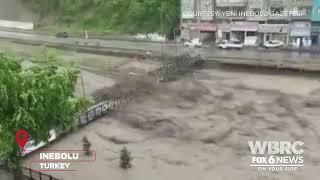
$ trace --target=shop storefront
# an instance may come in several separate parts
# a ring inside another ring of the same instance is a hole
[[[312,12],[311,21],[312,21],[311,26],[311,37],[312,45],[315,46],[320,46],[320,0],[313,0],[312,8]]]
[[[218,24],[217,34],[216,38],[217,37],[216,43],[218,43],[225,40],[229,41],[230,39],[230,29],[231,25],[229,24]]]
[[[294,47],[298,47],[296,48],[303,47],[310,47],[311,45],[311,23],[308,21],[299,21],[295,22],[292,22],[291,25],[290,38],[290,42],[288,43]]]
[[[258,23],[256,22],[249,22],[238,21],[231,23],[230,32],[231,30],[231,40],[235,40],[243,42],[245,46],[255,46],[257,45],[258,27]]]
[[[189,40],[193,39],[198,38],[202,41],[206,42],[207,41],[214,42],[215,40],[215,33],[217,29],[217,27],[215,24],[211,23],[186,23],[181,25],[181,38],[185,40]]]
[[[289,30],[289,24],[259,24],[258,29],[258,44],[263,44],[267,42],[267,41],[276,40],[281,41],[285,44],[287,43],[287,39]]]
[[[320,22],[312,22],[311,29],[311,41],[313,46],[320,46]]]

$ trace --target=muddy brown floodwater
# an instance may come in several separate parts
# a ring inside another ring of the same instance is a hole
[[[276,75],[256,74],[244,72],[229,72],[213,70],[199,70],[172,82],[159,84],[152,94],[143,95],[135,99],[119,111],[94,122],[48,147],[50,149],[82,149],[82,137],[86,135],[92,144],[92,149],[96,151],[97,161],[77,165],[78,172],[51,172],[54,176],[69,180],[103,180],[107,179],[120,180],[145,180],[150,179],[157,180],[172,179],[193,180],[197,179],[208,180],[299,180],[303,179],[318,180],[320,164],[320,120],[320,81],[311,78],[282,75]],[[299,140],[304,142],[304,167],[300,168],[294,172],[259,172],[256,168],[250,167],[251,155],[248,146],[249,140],[281,140],[294,141]],[[132,168],[125,171],[119,168],[119,152],[125,145],[133,155]],[[31,156],[23,162],[28,165]]]

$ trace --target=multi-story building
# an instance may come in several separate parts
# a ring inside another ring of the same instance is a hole
[[[207,12],[213,12],[214,10],[214,0],[181,0],[181,14],[182,12],[181,19],[181,38],[187,40],[195,38],[199,38],[203,41],[204,41],[208,40],[213,42],[215,39],[215,33],[217,29],[217,27],[214,22],[214,18],[216,18],[211,14],[200,14],[198,13]]]
[[[247,16],[240,15],[241,12],[245,12],[248,4],[248,0],[216,0],[215,3],[216,6],[215,11],[220,13],[216,18],[216,21],[218,25],[218,29],[217,38],[219,40],[236,40],[243,41],[247,45],[251,45],[253,41],[256,41],[257,23],[253,22],[249,22],[245,21]]]
[[[311,28],[312,30],[312,42],[315,44],[320,44],[320,38],[319,34],[320,30],[320,0],[235,0],[181,0],[182,11],[181,22],[181,28],[182,38],[186,39],[190,39],[198,37],[202,39],[208,39],[212,42],[215,38],[217,41],[224,40],[238,40],[243,42],[248,46],[259,45],[271,40],[280,40],[287,44],[291,44],[297,47],[308,47],[311,43]],[[184,14],[187,11],[193,12],[204,11],[212,11],[216,13],[215,16],[202,16],[196,13]],[[250,16],[233,12],[248,12],[248,11],[257,13],[261,15]],[[292,15],[284,12],[292,12],[297,11],[301,13],[297,15]],[[221,12],[229,12],[228,14]],[[312,21],[312,29],[311,26],[311,19]]]
[[[287,43],[288,38],[289,26],[289,15],[281,12],[290,11],[290,0],[249,0],[248,10],[253,11],[258,11],[263,15],[258,16],[248,17],[248,21],[259,21],[258,29],[258,33],[257,44],[263,44],[267,41],[274,40],[279,40]]]
[[[216,10],[247,11],[254,12],[258,15],[252,16],[245,16],[241,15],[237,17],[217,17],[218,23],[218,35],[221,36],[217,38],[226,39],[236,39],[244,42],[244,45],[253,46],[264,43],[270,40],[280,40],[287,43],[289,28],[289,15],[281,15],[281,11],[288,11],[290,8],[290,0],[228,0],[230,1],[222,0],[216,0]],[[269,12],[279,13],[277,16],[273,15],[265,14]],[[228,30],[230,30],[230,35],[228,34]]]
[[[271,24],[285,24],[289,22],[290,16],[287,14],[281,12],[292,10],[291,9],[291,2],[295,0],[267,0],[268,5],[268,11],[272,13],[268,17],[268,23]]]
[[[281,15],[281,12],[289,9],[288,4],[288,0],[260,0],[254,1],[256,0],[250,0],[250,3],[249,10],[255,10],[252,8],[256,8],[255,11],[262,11],[260,12],[267,15],[255,16],[248,18],[248,20],[253,21],[259,21],[258,30],[258,36],[256,45],[257,44],[263,44],[268,41],[273,40],[279,40],[287,43],[289,28],[288,20],[289,18],[285,15]],[[274,13],[274,14],[278,13],[280,15],[273,15],[270,13]]]
[[[221,23],[229,23],[233,21],[244,20],[245,20],[245,17],[243,16],[238,16],[238,15],[234,13],[230,13],[229,15],[224,15],[220,12],[234,12],[245,11],[247,6],[247,0],[215,0],[215,11],[221,13],[217,16],[216,17],[216,22]]]
[[[248,0],[247,6],[247,10],[249,11],[258,12],[267,12],[269,7],[269,1],[265,0]],[[263,22],[263,23],[268,20],[268,17],[266,16],[248,16],[247,19],[248,21],[252,21]]]
[[[311,44],[311,22],[312,0],[292,0],[290,6],[291,4],[291,10],[295,11],[299,11],[300,13],[296,15],[290,16],[290,26],[289,43],[295,47],[309,47]]]
[[[196,22],[196,18],[193,13],[195,9],[195,1],[193,0],[181,0],[181,17],[180,22],[181,38],[184,39],[190,39],[190,38],[192,31],[194,31],[192,27],[190,27],[190,23],[191,24]],[[188,13],[189,12],[191,13]]]
[[[313,0],[312,8],[311,23],[311,33],[312,45],[315,45],[320,46],[320,0]]]

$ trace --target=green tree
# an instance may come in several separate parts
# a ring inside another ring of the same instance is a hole
[[[21,65],[21,61],[15,58],[9,57],[4,54],[0,54],[0,142],[0,157],[7,160],[19,169],[19,160],[17,154],[19,149],[15,140],[15,135],[18,130],[23,129],[27,130],[35,141],[47,141],[50,129],[59,128],[63,130],[68,130],[76,126],[75,116],[77,112],[84,109],[89,103],[85,98],[76,97],[74,92],[78,74],[78,71],[70,67],[60,67],[50,64],[43,66],[35,66],[29,69],[23,69]]]
[[[132,165],[131,162],[133,158],[131,157],[131,153],[128,151],[126,147],[123,147],[122,151],[121,149],[120,158],[120,166],[122,169],[126,169],[131,168]]]
[[[136,33],[141,33],[160,32],[161,24],[161,15],[162,17],[163,32],[168,33],[175,26],[180,15],[180,0],[24,0],[26,3],[31,5],[32,9],[42,17],[57,17],[57,22],[52,23],[57,23],[63,26],[75,26],[80,28],[78,29],[97,30],[101,30],[105,32],[110,30],[113,32]],[[47,23],[45,18],[43,24]]]

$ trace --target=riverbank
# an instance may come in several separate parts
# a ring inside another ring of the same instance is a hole
[[[79,170],[73,173],[63,172],[51,172],[54,176],[66,179],[75,179],[84,180],[91,178],[102,180],[108,177],[118,180],[127,179],[139,180],[149,178],[156,179],[176,179],[193,180],[197,178],[206,179],[237,179],[242,180],[262,178],[266,179],[281,180],[317,179],[316,173],[320,165],[320,157],[316,150],[320,148],[318,142],[320,138],[320,125],[318,121],[320,106],[312,102],[320,97],[320,83],[317,78],[303,77],[294,77],[286,75],[266,74],[256,74],[248,72],[228,72],[210,69],[211,70],[200,70],[182,77],[177,81],[159,84],[156,91],[133,100],[126,107],[87,126],[48,147],[52,149],[82,149],[81,140],[83,136],[88,137],[97,155],[96,161],[89,164],[78,164],[74,167]],[[261,172],[250,166],[250,153],[248,149],[248,141],[257,139],[286,140],[291,141],[300,140],[305,142],[304,167],[294,172]],[[118,167],[119,152],[125,146],[131,151],[133,158],[131,169],[124,171]],[[36,154],[23,161],[26,165]]]

